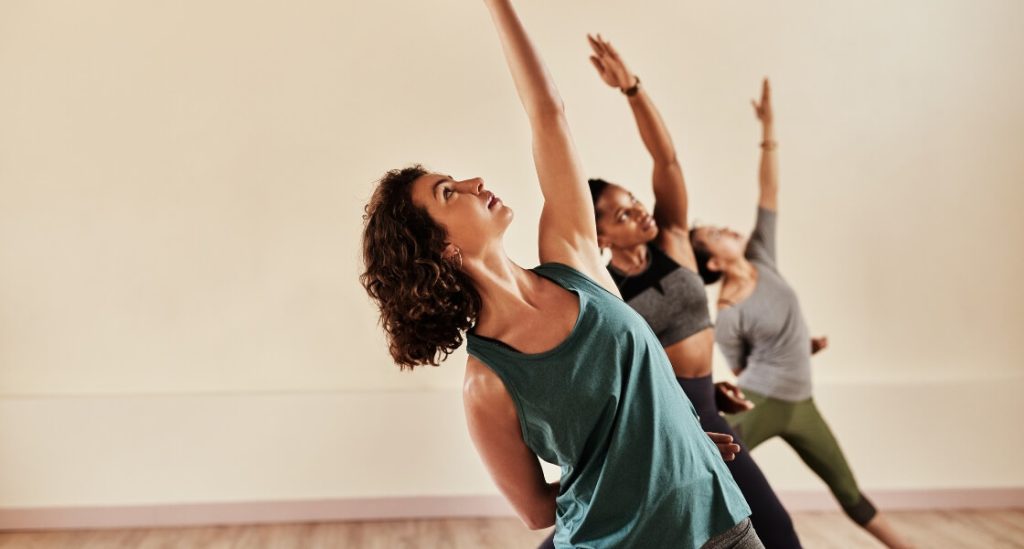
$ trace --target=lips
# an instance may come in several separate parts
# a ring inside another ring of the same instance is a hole
[[[486,208],[491,209],[499,203],[500,199],[491,192],[488,191],[486,201]]]

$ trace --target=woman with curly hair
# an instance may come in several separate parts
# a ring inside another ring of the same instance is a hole
[[[556,524],[556,547],[762,547],[748,520],[750,511],[722,459],[740,450],[728,436],[708,436],[701,428],[691,404],[676,384],[670,364],[658,340],[642,318],[622,301],[600,258],[590,192],[570,134],[560,96],[508,0],[485,0],[499,35],[509,69],[532,130],[534,160],[544,199],[539,231],[540,266],[525,270],[505,255],[502,240],[513,213],[479,178],[461,179],[415,167],[389,172],[379,183],[367,207],[363,246],[366,269],[361,281],[379,307],[393,358],[402,368],[436,363],[469,339],[463,398],[471,439],[499,489],[529,528],[540,529]],[[547,483],[537,458],[562,466],[559,482]]]
[[[751,405],[733,384],[723,381],[716,384],[712,380],[712,362],[714,334],[705,290],[690,243],[688,220],[689,201],[683,173],[671,136],[651,97],[611,43],[598,35],[588,37],[592,51],[591,61],[604,83],[622,93],[634,116],[641,139],[653,160],[652,181],[655,200],[652,213],[624,187],[597,178],[589,181],[595,209],[599,246],[611,251],[611,260],[607,268],[626,302],[647,320],[665,349],[679,384],[697,410],[703,429],[734,435],[720,411],[731,413],[745,410]],[[728,466],[752,511],[751,520],[767,549],[793,549],[801,546],[791,519],[758,466],[747,452],[741,452]]]

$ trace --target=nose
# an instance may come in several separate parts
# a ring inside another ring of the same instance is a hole
[[[461,181],[456,185],[458,192],[479,195],[484,189],[484,181],[479,177]]]

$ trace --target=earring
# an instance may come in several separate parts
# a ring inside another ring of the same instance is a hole
[[[461,269],[463,264],[463,259],[461,253],[461,249],[456,247],[453,255],[447,258],[454,263],[457,269]]]

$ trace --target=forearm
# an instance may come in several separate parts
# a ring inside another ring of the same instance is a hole
[[[640,87],[636,94],[628,99],[631,108],[642,140],[647,150],[656,164],[668,165],[678,163],[673,142],[666,126],[652,100],[643,87]]]
[[[554,83],[519,19],[510,0],[485,0],[500,39],[505,57],[521,102],[535,128],[539,120],[546,116],[562,113],[562,100]]]
[[[654,215],[659,225],[665,228],[669,227],[686,228],[688,221],[688,195],[681,167],[677,159],[673,142],[666,126],[649,95],[641,88],[629,100],[642,140],[654,162],[652,178],[652,184],[655,197]]]
[[[556,500],[560,486],[558,482],[546,483],[544,490],[544,496],[534,504],[525,509],[519,509],[517,511],[521,519],[528,528],[534,530],[547,528],[555,524],[557,507]]]
[[[760,207],[774,211],[777,207],[778,183],[777,145],[773,123],[769,122],[762,125],[761,159],[759,169]]]
[[[550,522],[541,526],[541,528],[545,528],[554,525],[556,520],[557,508],[556,500],[560,490],[560,483],[556,481],[557,482],[551,482],[547,484],[549,498],[546,501],[545,509],[549,509],[545,515],[549,518]]]

